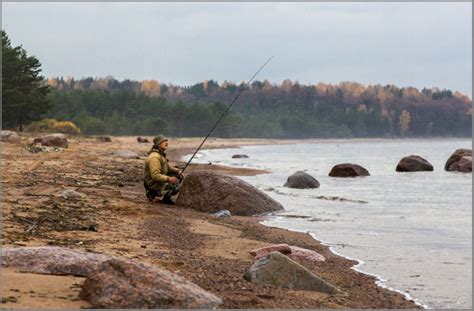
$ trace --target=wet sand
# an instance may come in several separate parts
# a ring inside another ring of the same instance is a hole
[[[2,222],[3,226],[2,247],[13,247],[55,245],[119,256],[159,266],[182,276],[222,298],[225,303],[220,308],[419,308],[412,302],[408,301],[400,294],[378,287],[374,278],[350,269],[356,262],[335,255],[309,235],[261,225],[259,217],[233,217],[226,219],[215,219],[211,216],[187,209],[147,203],[142,183],[143,162],[150,145],[137,143],[134,137],[112,137],[111,143],[101,143],[92,138],[70,138],[70,147],[62,152],[30,154],[24,147],[33,138],[26,136],[19,145],[2,143],[2,201],[3,205]],[[328,259],[321,263],[302,263],[310,270],[347,293],[330,295],[315,292],[281,289],[249,283],[242,276],[254,261],[249,250],[272,243],[285,243],[315,250]],[[89,307],[88,303],[78,297],[79,287],[84,279],[70,276],[49,276],[25,273],[10,268],[2,270],[2,308],[72,308]],[[200,139],[187,138],[170,141],[169,159],[176,165],[182,156],[190,153],[200,144]],[[291,143],[296,141],[234,139],[209,139],[204,148],[225,148],[253,144]],[[233,175],[250,175],[264,173],[264,171],[209,165],[192,165],[187,169],[210,169]],[[121,159],[112,155],[115,150],[129,150],[139,153],[141,159]],[[65,189],[72,189],[84,194],[83,198],[72,200],[63,199],[57,195]]]

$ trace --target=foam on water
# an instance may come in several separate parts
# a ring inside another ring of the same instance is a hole
[[[242,147],[239,152],[247,154],[250,158],[232,159],[235,149],[207,150],[196,162],[206,163],[210,162],[233,166],[266,169],[273,173],[241,178],[259,188],[278,201],[285,207],[285,211],[269,217],[263,224],[309,233],[316,239],[327,244],[334,253],[358,261],[354,269],[377,277],[380,286],[398,291],[422,306],[434,308],[472,308],[471,284],[472,276],[472,175],[444,171],[444,163],[456,148],[471,148],[471,140],[453,140],[412,140],[358,141],[344,140],[290,145],[252,146]],[[434,165],[434,172],[398,173],[394,169],[401,158],[411,154],[421,155]],[[332,178],[327,175],[333,165],[346,162],[355,163],[368,169],[372,176],[362,178]],[[298,170],[305,170],[322,184],[320,188],[304,190],[283,188],[286,177]]]

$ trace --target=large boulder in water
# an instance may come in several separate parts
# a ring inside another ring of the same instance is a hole
[[[36,138],[33,140],[33,144],[40,144],[43,146],[53,147],[68,148],[68,142],[65,135],[58,133],[54,133],[56,134],[52,134]]]
[[[21,141],[20,137],[16,132],[8,130],[2,130],[1,132],[2,138],[2,142],[17,143],[18,143]]]
[[[301,171],[297,171],[289,177],[284,185],[285,187],[301,189],[306,189],[317,188],[321,185],[320,184],[315,178],[305,172]]]
[[[291,289],[315,291],[332,294],[339,291],[337,288],[315,275],[304,267],[279,252],[272,252],[266,257],[262,258],[255,262],[245,274],[244,278],[253,283],[262,284]]]
[[[447,171],[461,171],[459,170],[460,168],[459,163],[455,164],[460,161],[463,157],[470,157],[472,158],[472,149],[457,149],[449,158],[446,163],[444,169]],[[466,161],[470,159],[468,158],[464,159],[464,165],[462,166],[466,167]],[[468,171],[472,171],[472,169]]]
[[[355,164],[347,163],[342,163],[344,164],[339,164],[334,166],[331,170],[329,174],[329,176],[334,177],[351,177],[366,176],[370,176],[369,172],[363,167],[359,165]]]
[[[216,308],[222,303],[221,299],[183,278],[166,270],[146,264],[114,259],[102,263],[85,281],[79,296],[90,303],[95,309],[212,309]]]
[[[458,161],[453,163],[450,167],[450,171],[456,171],[465,173],[470,172],[472,172],[472,156],[464,156]]]
[[[232,215],[236,215],[247,216],[269,212],[277,211],[283,209],[282,205],[263,192],[246,182],[236,177],[210,171],[194,171],[189,173],[183,181],[177,201],[178,205],[186,208],[190,208],[207,213],[214,213],[224,209],[229,210]]]
[[[397,173],[398,172],[404,172],[425,171],[433,171],[433,167],[431,163],[430,163],[425,159],[419,156],[415,155],[411,155],[406,157],[405,157],[400,160],[396,168]]]

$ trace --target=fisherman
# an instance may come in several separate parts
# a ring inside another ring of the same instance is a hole
[[[163,204],[174,205],[175,203],[171,200],[171,196],[177,194],[179,190],[178,183],[178,179],[182,179],[183,177],[178,168],[172,167],[168,164],[168,160],[166,156],[166,151],[168,148],[168,140],[164,135],[159,135],[153,138],[153,146],[148,153],[148,156],[145,163],[144,176],[144,184],[146,191],[146,196],[151,203],[156,202],[155,197],[163,197],[159,202]]]

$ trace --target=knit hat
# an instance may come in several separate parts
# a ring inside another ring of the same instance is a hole
[[[164,141],[168,141],[168,137],[167,139],[164,135],[159,135],[155,137],[154,138],[153,140],[154,146],[157,146]]]

